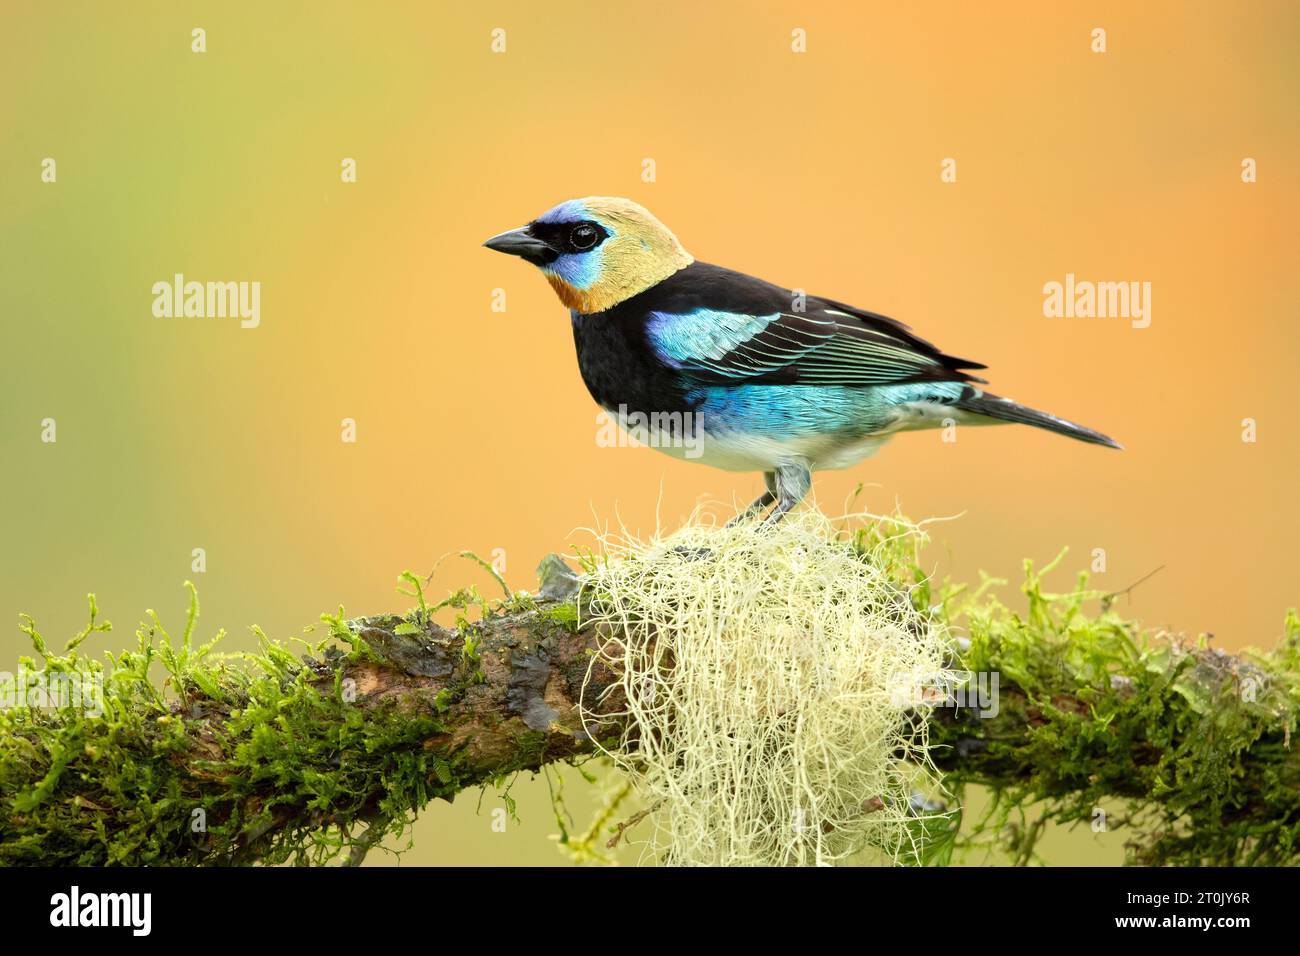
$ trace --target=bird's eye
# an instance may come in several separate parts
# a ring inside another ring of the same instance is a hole
[[[596,245],[598,237],[595,227],[588,223],[582,223],[575,226],[570,234],[570,241],[574,248],[580,251],[587,251]]]

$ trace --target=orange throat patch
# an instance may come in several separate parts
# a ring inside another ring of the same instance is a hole
[[[574,287],[557,275],[550,273],[544,273],[545,277],[563,304],[567,307],[576,310],[581,313],[587,313],[603,311],[615,303],[611,302],[606,304],[601,302],[602,297],[595,293],[595,290],[581,290]]]

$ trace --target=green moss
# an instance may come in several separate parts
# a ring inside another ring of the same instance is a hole
[[[579,629],[579,614],[577,605],[567,603],[549,607],[542,611],[542,616],[552,623],[571,633],[576,633]]]
[[[262,634],[259,653],[228,656],[214,653],[217,638],[195,647],[192,638],[198,616],[197,598],[191,585],[191,604],[181,639],[173,639],[152,611],[137,631],[137,648],[100,662],[79,650],[90,633],[108,630],[91,596],[89,622],[57,656],[29,618],[22,622],[42,663],[25,657],[15,682],[31,686],[55,676],[93,691],[95,701],[73,700],[0,708],[0,862],[10,864],[129,865],[261,862],[323,863],[363,838],[367,844],[405,831],[419,809],[436,797],[450,798],[464,786],[445,759],[426,753],[423,743],[446,729],[440,722],[455,691],[442,691],[428,713],[399,712],[391,705],[357,707],[342,679],[345,665],[377,659],[375,652],[340,614],[324,616],[330,634],[303,661]]]
[[[1026,613],[1015,613],[988,595],[962,601],[951,588],[944,598],[943,615],[969,633],[970,647],[961,656],[964,670],[1000,674],[1002,714],[993,722],[973,717],[937,723],[930,734],[937,755],[952,747],[948,784],[959,796],[969,782],[992,787],[993,799],[985,819],[973,822],[957,843],[966,850],[996,844],[1028,863],[1045,824],[1105,823],[1107,829],[1127,828],[1129,860],[1149,865],[1295,864],[1300,826],[1300,760],[1290,746],[1300,705],[1297,660],[1300,632],[1294,612],[1288,613],[1280,646],[1274,652],[1228,655],[1212,650],[1204,638],[1180,643],[1145,632],[1111,610],[1105,594],[1089,589],[1086,573],[1065,593],[1046,592],[1042,576],[1060,562],[1060,556],[1041,572],[1025,564]],[[1094,601],[1102,608],[1091,615],[1084,609]]]

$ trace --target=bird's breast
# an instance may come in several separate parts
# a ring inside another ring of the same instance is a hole
[[[690,411],[677,372],[662,365],[654,356],[645,341],[643,327],[640,323],[607,313],[592,315],[573,313],[573,330],[579,370],[593,400],[608,410],[647,415]]]

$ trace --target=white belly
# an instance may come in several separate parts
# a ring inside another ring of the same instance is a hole
[[[608,414],[626,430],[632,444],[645,444],[676,458],[697,462],[730,471],[771,471],[781,464],[804,461],[814,470],[833,470],[849,468],[872,455],[897,432],[945,427],[954,422],[965,424],[983,424],[974,417],[941,403],[915,402],[898,406],[888,427],[870,435],[851,440],[838,435],[812,435],[789,438],[770,438],[759,433],[733,431],[718,433],[696,432],[685,438],[648,431],[644,427],[627,429],[629,423],[613,410]]]
[[[800,461],[807,462],[813,470],[848,468],[873,454],[891,436],[875,435],[846,443],[826,436],[808,436],[790,439],[774,439],[752,433],[731,432],[720,435],[706,434],[691,446],[657,445],[658,449],[676,458],[693,461],[729,471],[771,471],[780,464]]]

